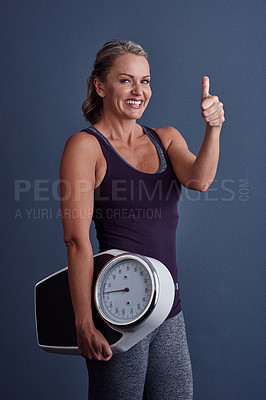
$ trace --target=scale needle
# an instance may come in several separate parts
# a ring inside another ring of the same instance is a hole
[[[119,292],[125,291],[128,292],[129,290],[130,289],[126,287],[125,289],[116,290],[104,292],[104,294],[108,293]]]

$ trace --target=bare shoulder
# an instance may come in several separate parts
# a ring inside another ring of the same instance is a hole
[[[98,141],[94,136],[83,131],[72,134],[66,141],[60,165],[60,172],[67,171],[68,174],[70,170],[74,171],[74,170],[78,173],[91,170],[95,170],[99,159],[101,150]]]
[[[77,157],[81,160],[82,159],[86,159],[92,162],[96,162],[99,157],[101,150],[100,145],[98,141],[94,136],[83,131],[72,134],[66,141],[63,153],[63,159],[66,155],[74,157],[73,158]]]
[[[171,126],[167,126],[163,127],[154,129],[160,138],[164,147],[167,151],[170,145],[174,143],[179,145],[186,146],[186,142],[181,133],[175,128]]]
[[[75,133],[68,138],[65,145],[65,149],[74,151],[77,150],[84,152],[89,151],[93,153],[94,152],[99,148],[99,144],[97,139],[94,136],[82,131],[79,132]]]

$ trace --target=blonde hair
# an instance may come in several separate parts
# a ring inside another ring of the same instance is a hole
[[[138,44],[131,41],[121,41],[113,40],[104,44],[102,48],[98,52],[95,59],[94,66],[93,70],[87,80],[87,97],[82,106],[83,114],[86,120],[93,124],[97,123],[100,119],[102,115],[103,107],[103,102],[101,97],[97,93],[95,89],[94,82],[94,78],[98,78],[102,82],[104,82],[113,65],[114,61],[118,56],[130,53],[133,54],[145,57],[148,61],[148,56],[144,49]]]

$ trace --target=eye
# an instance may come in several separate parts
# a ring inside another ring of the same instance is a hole
[[[126,78],[124,79],[123,80],[122,78],[121,83],[126,83],[130,82],[130,80]]]
[[[142,83],[147,84],[151,83],[150,82],[150,80],[149,79],[146,79],[142,80]]]

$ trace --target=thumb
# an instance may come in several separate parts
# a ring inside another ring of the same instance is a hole
[[[104,358],[108,358],[108,357],[112,356],[113,353],[112,352],[110,345],[107,343],[102,346],[102,351],[103,349],[102,353],[104,357]]]
[[[208,76],[204,76],[202,80],[202,100],[206,99],[209,95],[209,87],[210,85]]]

